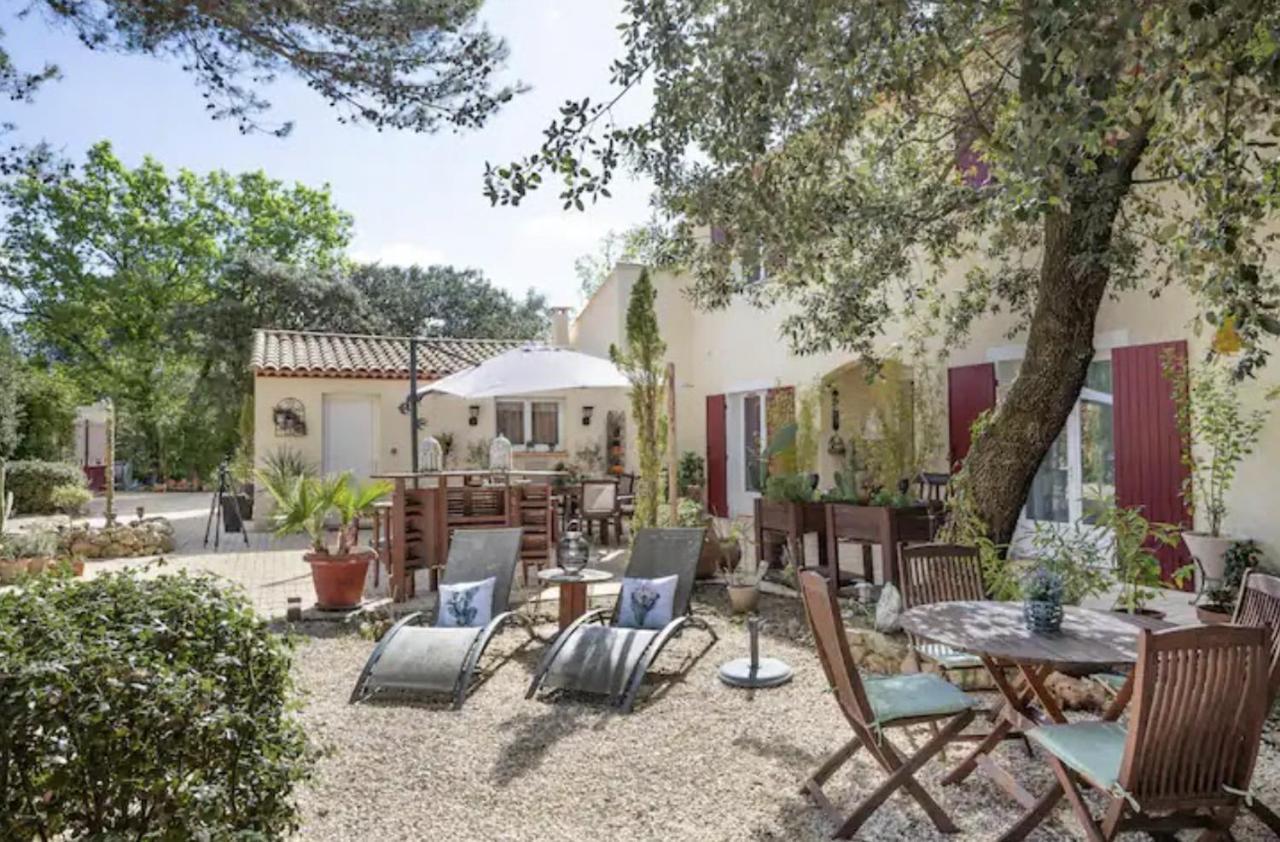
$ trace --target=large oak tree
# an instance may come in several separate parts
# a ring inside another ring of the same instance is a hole
[[[1280,3],[1257,0],[955,0],[951,1],[628,0],[622,54],[611,70],[615,94],[605,102],[570,101],[549,127],[538,152],[486,173],[486,190],[494,203],[514,204],[545,181],[557,181],[566,208],[605,196],[616,169],[629,163],[653,179],[700,305],[721,306],[737,293],[765,303],[787,298],[797,306],[784,331],[799,353],[841,348],[873,356],[887,324],[914,315],[933,315],[954,343],[974,319],[997,310],[1015,313],[1025,324],[1026,353],[1019,378],[971,450],[966,465],[978,510],[996,540],[1010,537],[1034,474],[1077,399],[1089,364],[1098,307],[1111,294],[1185,284],[1200,298],[1208,328],[1235,330],[1244,344],[1236,374],[1246,376],[1266,360],[1270,339],[1280,332],[1271,223],[1279,197]],[[647,85],[654,94],[652,112],[640,123],[618,123],[617,100]],[[748,284],[735,264],[766,267],[765,282]],[[721,228],[725,236],[698,242],[691,232],[702,224]],[[948,295],[944,276],[965,264],[974,266]]]

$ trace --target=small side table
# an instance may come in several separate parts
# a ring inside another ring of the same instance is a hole
[[[614,575],[604,570],[592,569],[584,569],[576,574],[570,574],[558,567],[537,571],[538,580],[546,583],[559,585],[559,607],[558,624],[560,629],[564,629],[587,611],[588,601],[588,585],[609,581]]]

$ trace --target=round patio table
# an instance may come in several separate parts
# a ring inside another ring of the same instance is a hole
[[[904,628],[915,636],[979,657],[1005,701],[990,734],[942,779],[945,784],[960,783],[978,768],[1027,809],[1033,807],[1037,800],[991,758],[989,753],[1012,733],[1022,732],[1045,722],[1062,723],[1068,721],[1044,681],[1055,670],[1076,674],[1106,671],[1118,665],[1133,665],[1137,656],[1139,630],[1169,628],[1171,624],[1149,618],[1066,606],[1060,632],[1039,634],[1025,628],[1022,603],[979,601],[956,601],[919,606],[905,611],[900,619]],[[1109,722],[1118,718],[1132,693],[1132,676],[1102,715]]]
[[[537,571],[537,577],[543,582],[559,585],[559,602],[558,625],[562,630],[587,611],[588,603],[588,585],[612,580],[613,575],[607,571],[596,569],[584,569],[577,573],[569,573],[559,566]]]

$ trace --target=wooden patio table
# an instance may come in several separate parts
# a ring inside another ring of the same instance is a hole
[[[573,575],[558,567],[537,571],[538,578],[543,582],[559,585],[558,626],[562,630],[587,611],[588,603],[588,585],[605,582],[612,579],[613,575],[607,571],[596,569],[584,569]]]
[[[901,625],[912,634],[979,657],[1005,701],[990,733],[942,780],[946,785],[962,782],[975,770],[981,770],[1026,810],[1034,808],[1038,801],[1014,777],[991,758],[990,752],[1011,733],[1022,732],[1041,724],[1067,722],[1065,715],[1044,682],[1054,670],[1077,675],[1104,672],[1115,666],[1136,663],[1138,634],[1141,628],[1159,629],[1173,626],[1157,619],[1065,606],[1061,631],[1054,633],[1034,633],[1025,628],[1022,603],[982,601],[960,601],[923,605],[903,612]],[[1132,675],[1102,715],[1104,721],[1114,721],[1121,715],[1133,692]],[[1017,672],[1011,680],[1008,672]]]

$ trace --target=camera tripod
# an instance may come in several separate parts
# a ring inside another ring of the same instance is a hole
[[[204,546],[208,548],[211,529],[213,533],[214,547],[215,551],[219,549],[221,532],[224,531],[223,514],[223,498],[229,496],[233,503],[234,520],[247,548],[250,544],[239,505],[238,498],[230,493],[230,484],[227,460],[223,460],[218,467],[218,484],[211,501],[210,510],[206,525],[204,541]],[[220,525],[214,528],[215,521]]]

